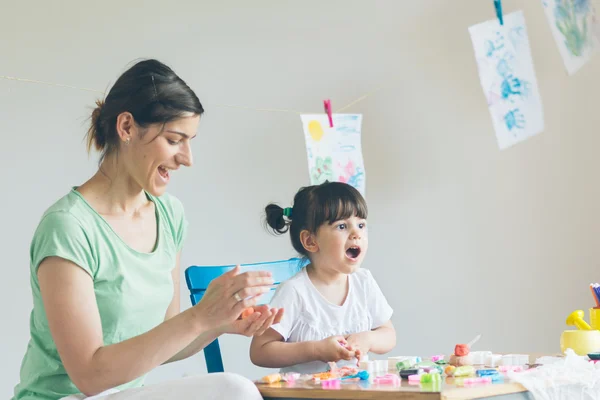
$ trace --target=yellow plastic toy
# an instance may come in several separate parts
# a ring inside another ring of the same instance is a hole
[[[575,326],[580,330],[590,330],[592,329],[588,323],[584,320],[584,311],[582,310],[576,310],[569,315],[566,320],[566,324],[569,326]]]

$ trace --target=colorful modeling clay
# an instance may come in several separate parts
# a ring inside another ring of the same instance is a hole
[[[490,383],[492,382],[492,378],[488,376],[488,377],[467,378],[466,377],[463,381],[463,382],[465,385],[472,384],[477,384]]]
[[[337,389],[341,388],[341,381],[338,379],[330,379],[328,380],[323,380],[321,383],[323,388],[326,389]]]
[[[480,369],[476,371],[476,375],[480,377],[487,376],[497,375],[498,374],[498,370],[496,369]]]
[[[523,366],[519,365],[515,366],[507,365],[503,365],[498,367],[499,371],[505,373],[510,371],[515,372],[520,372],[524,370]]]
[[[429,361],[423,361],[419,363],[418,363],[413,367],[416,368],[424,369],[425,372],[429,373],[433,371],[436,371],[440,373],[440,374],[444,372],[444,368],[436,363]]]
[[[399,385],[401,381],[400,377],[394,374],[386,374],[386,375],[379,377],[374,378],[373,382],[377,384],[392,384]]]
[[[369,374],[368,372],[363,370],[364,371],[359,371],[358,373],[351,375],[346,376],[341,378],[343,380],[354,379],[358,378],[360,380],[368,380],[370,375]]]
[[[255,311],[253,307],[249,307],[244,310],[241,315],[241,319],[245,319],[246,318],[255,312]]]
[[[283,374],[282,379],[287,382],[289,383],[293,383],[294,382],[300,378],[301,374],[297,373],[285,373],[287,374]]]
[[[330,372],[323,372],[321,373],[313,374],[313,380],[318,381],[327,380],[335,378],[337,378],[337,376],[335,376]]]
[[[467,344],[457,344],[455,347],[454,353],[455,355],[460,357],[468,355],[470,350]]]
[[[415,364],[410,361],[412,360],[405,360],[398,362],[396,365],[397,370],[401,370],[410,368]]]
[[[422,369],[405,369],[398,372],[401,378],[407,379],[412,375],[420,375],[424,373],[424,370]]]
[[[448,365],[445,369],[444,371],[446,375],[451,376],[453,376],[456,369],[456,367],[451,365]]]
[[[262,382],[270,384],[280,382],[282,379],[282,375],[278,373],[274,373],[276,374],[271,374],[263,377],[261,380]]]
[[[476,337],[467,344],[457,344],[455,347],[454,355],[458,357],[468,356],[470,349],[481,337],[481,335],[477,335]]]
[[[392,370],[395,365],[398,370],[405,369],[413,367],[416,364],[422,361],[422,358],[417,356],[402,356],[398,357],[388,357],[388,369]]]
[[[439,373],[424,373],[426,374],[422,374],[420,380],[421,383],[429,383],[441,381],[441,377]]]
[[[454,370],[453,375],[455,377],[460,377],[473,375],[475,372],[475,370],[473,366],[460,366],[462,367],[458,367]]]

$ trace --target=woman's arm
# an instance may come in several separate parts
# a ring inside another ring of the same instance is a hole
[[[165,320],[167,320],[179,314],[180,312],[180,264],[181,252],[179,252],[176,257],[176,263],[171,273],[174,288],[172,301],[166,311]]]
[[[165,364],[184,359],[189,357],[195,354],[204,348],[214,340],[219,337],[220,333],[215,330],[210,330],[202,333],[191,343],[182,350],[164,362]],[[165,317],[165,321],[166,321],[180,314],[180,253],[177,253],[176,264],[172,272],[172,278],[174,287],[173,298],[167,310]]]
[[[239,322],[231,327],[224,327],[221,331],[217,330],[212,330],[202,333],[191,343],[172,357],[165,361],[165,364],[185,359],[196,354],[224,333],[235,333],[247,336],[260,335],[274,323],[278,323],[282,316],[283,310],[270,309],[267,307],[255,307],[258,313],[252,315],[243,322]],[[172,318],[180,313],[180,253],[178,253],[176,260],[176,264],[172,272],[172,278],[174,286],[173,298],[166,312],[165,320]]]
[[[241,313],[244,309],[256,303],[256,296],[269,290],[268,285],[273,284],[269,273],[251,272],[238,275],[238,267],[211,282],[203,299],[200,303],[184,312],[174,316],[148,332],[116,344],[104,346],[101,321],[95,297],[92,279],[84,270],[72,262],[56,257],[49,257],[42,262],[38,270],[39,285],[51,333],[64,366],[71,379],[81,392],[90,396],[133,380],[168,360],[200,337],[208,338],[209,332],[219,332],[227,328]],[[245,300],[238,302],[232,296],[238,292]]]
[[[254,337],[251,344],[250,353],[251,360],[255,365],[267,368],[281,368],[312,361],[320,361],[324,362],[344,360],[350,360],[355,356],[354,352],[347,350],[343,345],[347,343],[344,338],[340,336],[335,336],[319,341],[309,341],[292,343],[288,342],[283,342],[283,337],[278,332],[271,328],[266,331],[263,335]]]

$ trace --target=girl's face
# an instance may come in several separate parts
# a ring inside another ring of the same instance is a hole
[[[153,196],[159,196],[164,193],[169,182],[171,171],[177,170],[181,165],[191,167],[193,163],[190,141],[196,136],[200,117],[196,115],[178,119],[164,124],[155,124],[142,131],[138,129],[132,133],[129,144],[122,145],[120,149],[125,166],[132,180],[138,185]]]
[[[367,223],[365,219],[354,216],[337,221],[332,224],[326,223],[320,226],[317,230],[316,234],[309,235],[307,231],[303,231],[306,240],[303,240],[304,247],[310,252],[310,256],[311,262],[319,268],[326,268],[332,271],[346,274],[350,274],[356,271],[360,267],[368,249],[368,238]]]

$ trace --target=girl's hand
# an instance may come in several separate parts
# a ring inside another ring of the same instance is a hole
[[[315,356],[319,361],[326,362],[336,362],[342,360],[351,360],[355,355],[355,351],[351,349],[347,348],[348,343],[343,336],[333,336],[322,340],[315,343]]]
[[[361,357],[369,352],[372,346],[371,341],[371,332],[361,332],[344,336],[351,350],[355,351],[357,360],[360,361]]]
[[[255,305],[261,295],[269,291],[273,282],[270,271],[251,271],[239,274],[240,268],[238,264],[234,269],[223,274],[211,282],[200,302],[193,307],[198,320],[209,329],[223,332],[231,329],[231,325],[238,319],[244,309]],[[251,319],[249,317],[250,325],[260,319],[263,312]],[[262,320],[261,327],[264,323],[272,315],[268,315]],[[237,332],[242,330],[242,323],[238,328],[233,329]]]
[[[223,333],[239,334],[250,337],[262,335],[271,325],[279,323],[283,315],[284,309],[277,309],[275,308],[269,309],[268,305],[254,306],[254,312],[244,319],[238,319],[224,327]]]

